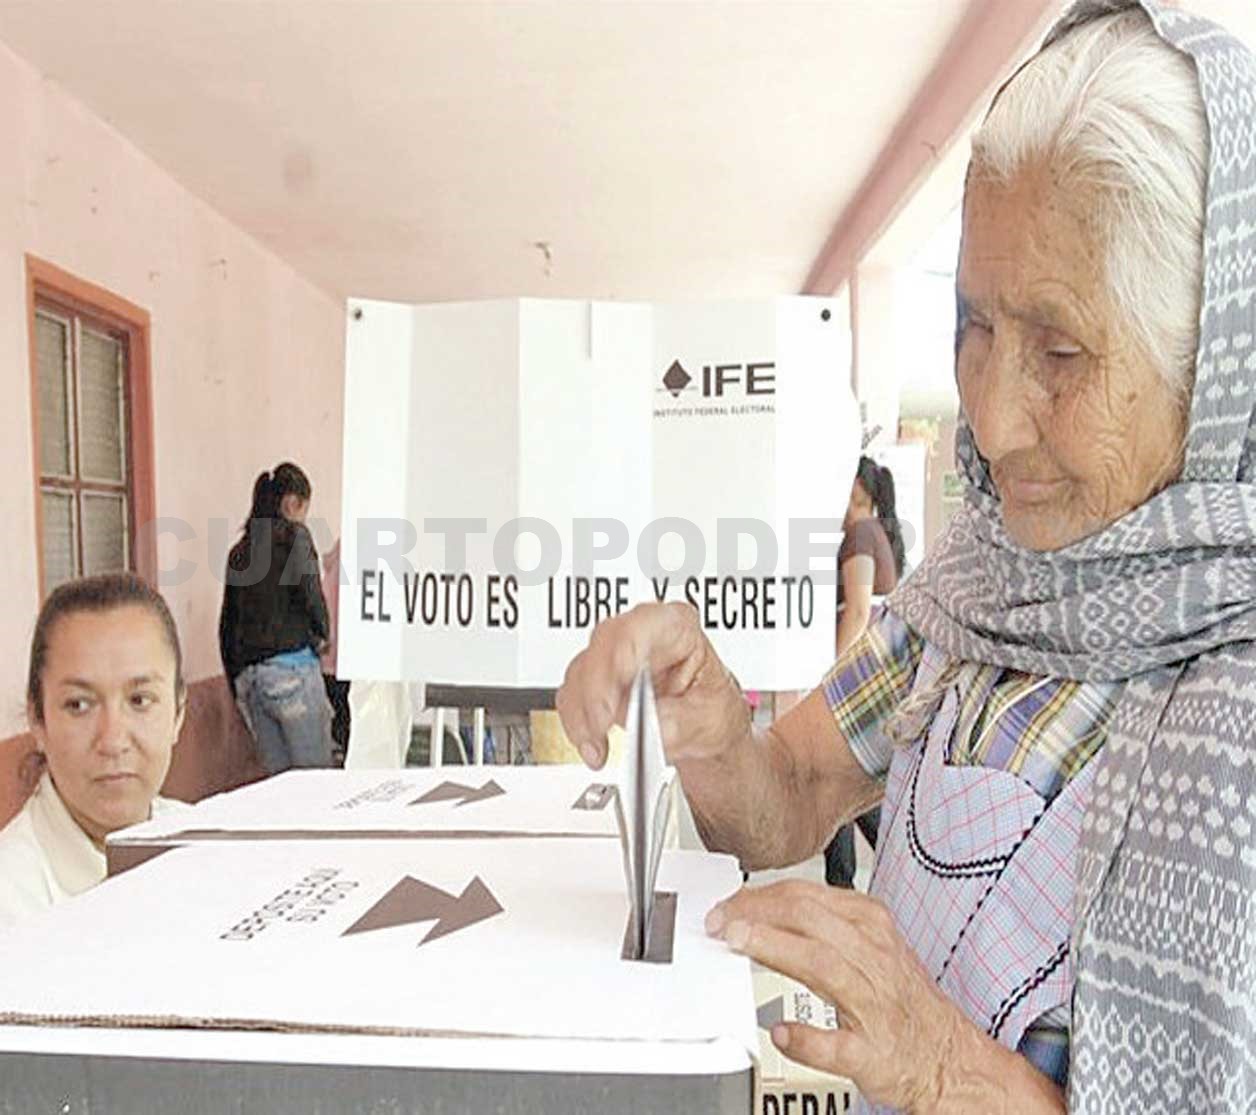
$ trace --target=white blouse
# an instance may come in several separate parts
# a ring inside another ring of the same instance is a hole
[[[19,813],[0,832],[0,928],[16,924],[49,907],[88,890],[104,880],[106,873],[106,857],[73,819],[46,771],[36,788]],[[185,807],[185,803],[157,797],[152,806],[153,815]]]

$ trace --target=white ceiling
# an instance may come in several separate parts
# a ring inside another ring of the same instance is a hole
[[[798,291],[840,214],[964,13],[968,0],[833,0],[807,3],[653,2],[478,3],[407,0],[0,0],[0,39],[111,123],[183,183],[331,292],[424,301],[523,295],[638,298],[753,296]]]
[[[568,0],[562,2],[387,0],[0,0],[0,39],[111,123],[178,179],[330,292],[418,301],[525,295],[638,298],[753,296],[797,291],[886,139],[962,18],[969,0],[831,0],[800,3],[658,0]],[[912,343],[902,356],[901,390],[906,413],[944,413],[954,406],[949,334],[953,300],[946,279],[921,277],[917,266],[902,281]],[[954,250],[954,230],[932,233],[958,201],[967,146],[963,141],[940,159],[930,180],[871,251],[874,263],[902,265],[930,242],[928,270],[944,269]],[[1182,0],[1180,5],[1217,19],[1256,45],[1255,0]]]

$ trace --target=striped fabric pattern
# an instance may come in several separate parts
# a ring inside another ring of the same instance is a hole
[[[912,690],[926,644],[894,615],[885,611],[839,658],[822,683],[827,702],[837,724],[859,762],[870,775],[882,779],[889,766],[891,745],[879,729]]]
[[[1016,773],[1049,801],[1097,752],[1107,736],[1108,725],[1123,684],[1103,682],[1085,683],[1063,678],[1038,678],[1014,670],[982,665],[964,695],[948,761],[952,766],[977,765]]]

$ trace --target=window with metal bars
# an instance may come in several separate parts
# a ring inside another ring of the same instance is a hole
[[[106,320],[43,297],[36,297],[33,323],[35,368],[38,392],[38,451],[43,585],[45,593],[73,577],[133,568],[131,467],[128,402],[129,333]]]

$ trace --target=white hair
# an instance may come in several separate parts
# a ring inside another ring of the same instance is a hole
[[[1091,21],[1074,30],[1032,59],[1004,88],[974,138],[970,180],[991,179],[1009,184],[1026,167],[1044,166],[1065,189],[1088,186],[1097,190],[1097,225],[1107,229],[1106,276],[1115,301],[1166,382],[1185,400],[1193,383],[1200,314],[1208,143],[1206,116],[1193,61],[1160,39],[1142,11],[1134,10]]]

